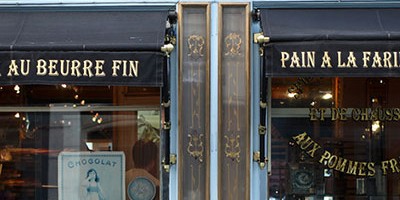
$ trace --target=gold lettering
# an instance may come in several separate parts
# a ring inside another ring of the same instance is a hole
[[[393,66],[390,60],[391,58],[392,57],[390,52],[386,52],[382,53],[384,54],[383,58],[384,56],[383,62],[384,60],[384,66],[390,68],[394,67]]]
[[[385,120],[390,121],[394,120],[393,119],[393,113],[394,109],[385,109],[385,113],[386,115]]]
[[[22,58],[21,63],[21,73],[23,76],[27,76],[29,74],[30,66],[30,60],[24,60]],[[25,66],[25,61],[26,61],[26,65]]]
[[[362,110],[361,108],[361,120],[364,121],[368,120],[368,109],[367,108],[363,108]]]
[[[91,69],[93,65],[93,63],[89,60],[84,60],[83,63],[83,75],[85,76],[92,77],[93,75],[92,71],[91,70]]]
[[[122,76],[125,77],[127,76],[127,62],[128,61],[124,60],[122,62],[123,69],[123,73]]]
[[[58,60],[49,60],[48,71],[49,69],[48,75],[51,76],[58,76],[59,74],[56,69],[56,66],[58,62]]]
[[[300,59],[297,54],[297,52],[293,52],[293,54],[291,58],[291,62],[290,66],[291,68],[296,67],[300,67]]]
[[[356,108],[355,107],[352,111],[352,116],[353,120],[357,121],[360,120],[360,113],[361,113],[360,109]]]
[[[299,144],[301,149],[304,150],[310,146],[313,142],[311,138],[309,137],[308,136],[306,140],[301,142],[301,144]]]
[[[381,62],[382,58],[379,56],[379,52],[374,52],[373,62],[372,67],[374,68],[378,67],[382,67],[382,63]]]
[[[68,76],[69,72],[70,62],[70,60],[60,60],[60,67],[61,75],[64,76]]]
[[[328,165],[327,166],[332,169],[333,168],[337,165],[338,157],[336,155],[332,155],[329,159],[328,161]]]
[[[340,120],[343,121],[347,120],[346,113],[347,113],[347,109],[345,108],[341,108],[339,109],[340,113],[339,111]]]
[[[366,171],[365,170],[367,163],[365,162],[360,162],[359,168],[359,172],[358,175],[361,176],[366,176]]]
[[[388,165],[389,161],[386,160],[381,162],[381,168],[384,176],[385,175],[387,174]]]
[[[79,77],[81,76],[81,72],[79,70],[79,66],[80,68],[81,64],[79,60],[72,60],[71,71],[71,76],[75,76]]]
[[[122,61],[120,60],[113,60],[112,70],[113,70],[112,76],[118,76],[117,71],[121,70],[120,69],[120,68]]]
[[[373,162],[369,162],[367,166],[368,170],[369,170],[367,175],[370,176],[374,176],[375,175],[375,171],[374,164]]]
[[[95,69],[96,71],[95,76],[105,76],[105,74],[103,70],[103,66],[105,62],[104,60],[96,60],[95,63]]]
[[[342,159],[344,158],[339,157],[339,159],[335,168],[335,170],[343,172],[345,171],[345,167],[347,162],[347,159]]]
[[[306,153],[308,154],[312,157],[315,157],[315,154],[316,150],[320,149],[322,147],[320,146],[316,143],[314,141],[313,148]]]
[[[297,144],[299,144],[304,140],[307,135],[307,133],[303,132],[305,133],[300,134],[296,136],[292,137],[292,139],[296,141]]]
[[[331,58],[329,57],[329,53],[328,51],[324,51],[324,55],[322,59],[322,63],[321,66],[322,68],[329,67],[327,68],[332,68],[331,62]]]
[[[352,112],[352,116],[355,121],[362,120],[360,121],[364,121],[368,120],[368,109],[366,108],[354,108]]]
[[[307,67],[315,67],[315,51],[311,51],[313,52],[307,52]]]
[[[321,108],[319,109],[320,113],[320,120],[323,121],[324,121],[324,117],[326,117],[324,115],[326,111],[324,108]]]
[[[349,54],[348,58],[347,67],[352,67],[357,68],[356,61],[356,57],[354,56],[354,52],[350,51]]]
[[[338,68],[342,68],[346,67],[346,63],[341,61],[341,53],[343,52],[339,51],[337,52],[338,60]]]
[[[18,66],[16,62],[16,60],[11,60],[11,62],[9,66],[9,71],[7,75],[8,76],[19,76],[18,70]]]
[[[134,61],[130,60],[129,63],[129,77],[138,77],[138,71],[139,65],[139,61]]]
[[[398,53],[400,53],[400,52],[393,52],[393,57],[394,67],[399,67],[398,62]]]
[[[369,119],[374,121],[378,120],[378,109],[376,108],[371,110],[369,118],[365,119],[368,120],[369,120]]]
[[[322,155],[319,161],[319,163],[324,164],[323,161],[329,159],[331,155],[330,152],[325,150],[324,154]]]
[[[400,109],[398,108],[394,108],[393,111],[393,116],[394,114],[393,120],[398,121],[400,118]]]
[[[370,58],[371,52],[363,52],[363,66],[364,68],[368,68],[368,61],[370,61]]]
[[[317,119],[316,113],[317,109],[315,108],[310,108],[310,113],[309,114],[311,122],[312,121],[316,121]]]
[[[357,167],[358,163],[357,161],[353,161],[349,160],[348,171],[347,169],[347,174],[351,174],[356,175],[357,173]]]
[[[390,166],[391,168],[393,173],[397,173],[400,172],[399,168],[398,167],[398,163],[396,159],[391,159],[390,161],[389,159]]]
[[[282,68],[286,68],[285,61],[288,61],[289,59],[289,53],[285,52],[281,52],[281,66]]]
[[[338,109],[339,108],[331,108],[331,120],[334,121],[338,119],[339,118]]]
[[[39,76],[43,76],[47,74],[46,64],[47,66],[47,64],[45,60],[41,59],[37,61],[37,75]]]

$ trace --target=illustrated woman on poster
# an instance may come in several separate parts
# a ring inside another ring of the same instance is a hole
[[[99,180],[99,178],[95,169],[89,169],[87,173],[87,174],[86,178],[82,181],[81,185],[82,189],[82,195],[81,199],[84,200],[106,200],[103,189],[101,187]]]

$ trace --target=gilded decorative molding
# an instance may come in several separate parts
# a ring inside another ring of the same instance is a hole
[[[195,134],[188,134],[189,140],[188,144],[187,151],[192,157],[199,160],[199,162],[203,162],[203,156],[204,148],[203,144],[204,134],[197,134],[196,130],[194,133]]]
[[[235,33],[231,33],[227,35],[224,40],[225,44],[225,46],[227,50],[225,53],[226,56],[236,56],[241,55],[240,50],[241,50],[242,40],[241,36],[239,34]]]
[[[234,160],[239,163],[240,161],[240,155],[241,151],[240,144],[240,135],[236,135],[229,136],[225,135],[224,138],[226,139],[225,148],[224,152],[225,152],[226,157],[230,158],[230,159]]]
[[[227,124],[228,122],[227,129],[229,131],[235,131],[240,132],[241,130],[241,126],[239,113],[240,111],[239,106],[240,108],[239,95],[240,91],[239,90],[239,86],[238,82],[240,73],[239,75],[240,62],[234,60],[228,62],[229,64],[233,69],[234,70],[229,70],[229,73],[228,78],[229,84],[227,84],[227,88],[228,102],[227,104],[228,108],[228,114],[227,119],[228,117]],[[237,51],[232,49],[227,52],[238,52],[235,54],[240,55],[238,48]],[[234,129],[234,125],[236,125],[236,129]],[[239,49],[240,47],[240,43],[238,47]],[[232,35],[232,32],[231,34],[228,35]],[[232,40],[227,40],[230,41]],[[231,45],[234,46],[236,45]],[[234,54],[229,54],[232,55]]]
[[[187,199],[200,200],[206,200],[210,198],[208,185],[209,181],[208,145],[210,141],[207,141],[209,125],[207,113],[209,108],[209,42],[209,4],[199,3],[182,3],[181,1],[179,9],[182,15],[179,15],[179,26],[178,30],[179,42],[182,48],[179,49],[179,92],[180,116],[179,131],[185,134],[179,134],[180,153],[179,172],[179,200]]]
[[[201,199],[201,194],[200,196],[201,191],[200,184],[201,182],[199,178],[201,175],[202,167],[203,166],[199,165],[194,166],[192,163],[190,166],[191,172],[191,186],[190,199],[193,200]],[[195,169],[196,168],[198,169]]]
[[[233,200],[250,199],[249,168],[249,153],[250,145],[249,140],[250,136],[249,132],[250,128],[249,124],[250,120],[250,100],[249,47],[249,23],[248,12],[249,4],[233,3],[220,3],[219,15],[221,24],[219,30],[221,34],[219,38],[219,45],[221,49],[219,53],[219,88],[218,93],[220,98],[219,103],[219,118],[221,122],[219,126],[219,147],[221,150],[219,154],[219,167],[223,169],[220,174],[219,179],[219,192],[218,199],[225,200]]]
[[[188,56],[194,59],[197,59],[204,56],[204,51],[203,53],[205,42],[205,40],[203,36],[199,35],[190,35],[187,40],[188,48],[189,48],[189,52]]]
[[[230,163],[227,163],[226,166],[228,172],[233,172],[235,173],[228,176],[227,177],[227,181],[228,187],[227,187],[229,191],[228,194],[229,200],[238,200],[240,196],[238,193],[239,191],[239,187],[238,189],[239,183],[239,179],[238,181],[239,175],[239,163],[235,163],[231,165]],[[232,180],[233,177],[233,182]]]

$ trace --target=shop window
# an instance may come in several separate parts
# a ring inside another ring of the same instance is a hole
[[[123,95],[117,95],[117,91],[127,91],[121,87],[89,87],[65,85],[49,86],[0,86],[0,139],[0,199],[36,200],[51,199],[60,199],[60,184],[69,185],[80,194],[71,194],[71,199],[82,199],[79,188],[83,185],[83,180],[89,177],[89,172],[96,173],[101,184],[104,196],[108,199],[118,199],[125,195],[127,199],[134,197],[121,189],[133,188],[128,178],[139,177],[151,177],[144,180],[151,180],[150,186],[155,190],[140,194],[158,198],[160,189],[159,178],[160,125],[161,115],[158,105],[147,105],[135,104],[135,99],[124,100],[123,106],[118,104],[122,101]],[[121,168],[116,169],[121,175],[127,173],[126,180],[121,176],[117,177],[122,184],[116,186],[117,190],[110,190],[110,184],[116,184],[113,174],[103,170],[106,165],[112,166],[117,165],[111,160],[92,158],[91,155],[108,156],[115,152],[125,156]],[[80,167],[79,182],[65,181],[74,179],[65,174],[61,174],[60,155],[82,155],[79,161],[65,164],[66,168]],[[159,99],[159,94],[150,95],[147,91],[146,98]],[[115,191],[120,192],[119,196],[115,196]],[[140,88],[135,95],[139,96]],[[94,192],[86,189],[87,193]],[[91,172],[92,168],[97,172]]]
[[[400,160],[398,156],[400,152],[399,144],[400,96],[397,89],[400,84],[400,78],[363,78],[313,77],[311,78],[272,78],[271,159],[272,165],[269,180],[269,193],[270,199],[350,199],[371,198],[390,199],[398,197],[400,193],[399,186]]]

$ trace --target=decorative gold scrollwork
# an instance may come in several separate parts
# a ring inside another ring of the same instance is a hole
[[[204,48],[205,40],[203,36],[197,35],[190,35],[188,39],[187,40],[188,44],[189,52],[188,56],[194,59],[197,59],[204,56],[203,50]]]
[[[240,160],[240,151],[241,153],[240,144],[240,135],[233,136],[235,135],[229,136],[225,135],[226,142],[225,145],[225,153],[226,157],[233,159],[231,160],[236,160],[239,164]]]
[[[204,149],[203,142],[204,134],[197,134],[197,131],[194,131],[194,134],[188,134],[189,140],[187,150],[190,155],[201,162],[203,162],[203,155]]]
[[[240,35],[236,33],[231,33],[225,37],[225,44],[227,51],[225,54],[227,56],[234,56],[241,55],[240,52],[241,47],[242,43],[242,39]]]

